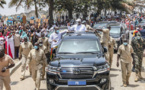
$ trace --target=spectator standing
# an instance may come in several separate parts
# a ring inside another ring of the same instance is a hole
[[[15,58],[18,58],[19,49],[20,45],[20,36],[18,31],[15,32],[17,33],[13,32],[14,40],[15,52]]]

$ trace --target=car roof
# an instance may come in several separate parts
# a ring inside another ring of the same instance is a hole
[[[110,23],[109,26],[116,26],[121,27],[121,23],[117,22],[119,23]]]
[[[69,33],[63,37],[63,40],[74,39],[98,39],[100,38],[93,33],[95,32],[82,32],[80,33]]]
[[[109,21],[103,21],[96,23],[97,24],[105,23],[109,23]]]

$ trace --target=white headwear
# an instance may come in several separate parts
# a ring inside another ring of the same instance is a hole
[[[81,19],[77,19],[76,22],[81,22]]]

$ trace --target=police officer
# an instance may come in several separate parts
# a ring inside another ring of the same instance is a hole
[[[43,33],[41,33],[41,38],[40,37],[38,41],[39,43],[41,39],[43,41],[43,44],[47,49],[49,52],[50,46],[50,45],[48,41],[48,38],[44,36],[46,35]]]
[[[137,56],[134,60],[136,61],[134,61],[135,67],[136,76],[135,81],[136,82],[140,79],[142,79],[141,73],[142,63],[143,55],[144,47],[143,49],[144,43],[144,42],[141,36],[139,35],[138,35],[135,37],[134,38],[131,43],[132,46],[135,52],[133,53]]]
[[[117,58],[117,67],[119,67],[119,59],[121,64],[122,74],[123,85],[125,88],[128,84],[129,86],[129,79],[131,74],[131,70],[132,56],[134,59],[134,53],[133,55],[134,52],[132,46],[128,44],[128,42],[125,38],[123,41],[123,44],[119,46],[118,52],[117,55],[118,53]]]
[[[39,42],[39,48],[43,50],[45,54],[46,56],[48,52],[47,53],[47,48],[43,45],[43,41],[41,39]],[[45,72],[45,68],[47,64],[47,63],[44,62],[43,64],[42,73],[42,78],[44,81]]]
[[[12,58],[8,55],[5,54],[4,49],[3,47],[0,47],[0,90],[3,90],[3,83],[5,86],[6,90],[11,90],[10,83],[10,74],[9,69],[15,66],[15,65]]]
[[[110,67],[111,67],[113,59],[114,49],[115,46],[116,48],[116,42],[110,35],[109,44],[109,49],[108,47],[109,55],[109,59]]]
[[[41,39],[43,42],[43,45],[46,47],[47,51],[47,60],[49,63],[50,59],[49,61],[50,57],[50,51],[49,53],[50,49],[50,46],[49,41],[47,37],[46,38],[44,33],[41,33],[41,38],[40,37],[38,41],[39,43]]]
[[[32,68],[33,66],[32,71],[32,77],[35,82],[36,88],[36,90],[39,90],[40,86],[41,75],[44,62],[46,63],[46,58],[45,54],[43,50],[39,48],[39,44],[40,43],[36,42],[34,47],[35,48],[31,50],[28,56],[27,60],[28,62],[27,63],[27,67],[25,68],[28,68],[29,63],[32,62]]]
[[[96,31],[100,31],[104,33],[101,35],[101,40],[100,41],[103,47],[107,48],[107,51],[109,47],[108,48],[109,44],[108,46],[110,35],[110,31],[111,27],[109,26],[107,26],[107,29],[96,29]],[[105,54],[105,58],[109,61],[109,52],[108,52]]]
[[[28,42],[27,36],[26,38],[25,36],[24,41],[20,46],[19,51],[19,59],[23,60],[22,61],[21,75],[20,79],[23,80],[25,79],[26,63],[27,59],[27,57],[31,49],[33,49],[33,46],[31,42]],[[30,74],[31,76],[31,68],[29,68]],[[31,67],[31,65],[28,66]]]

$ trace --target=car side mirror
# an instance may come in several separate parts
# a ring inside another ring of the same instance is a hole
[[[107,53],[107,48],[104,47],[104,53]]]

